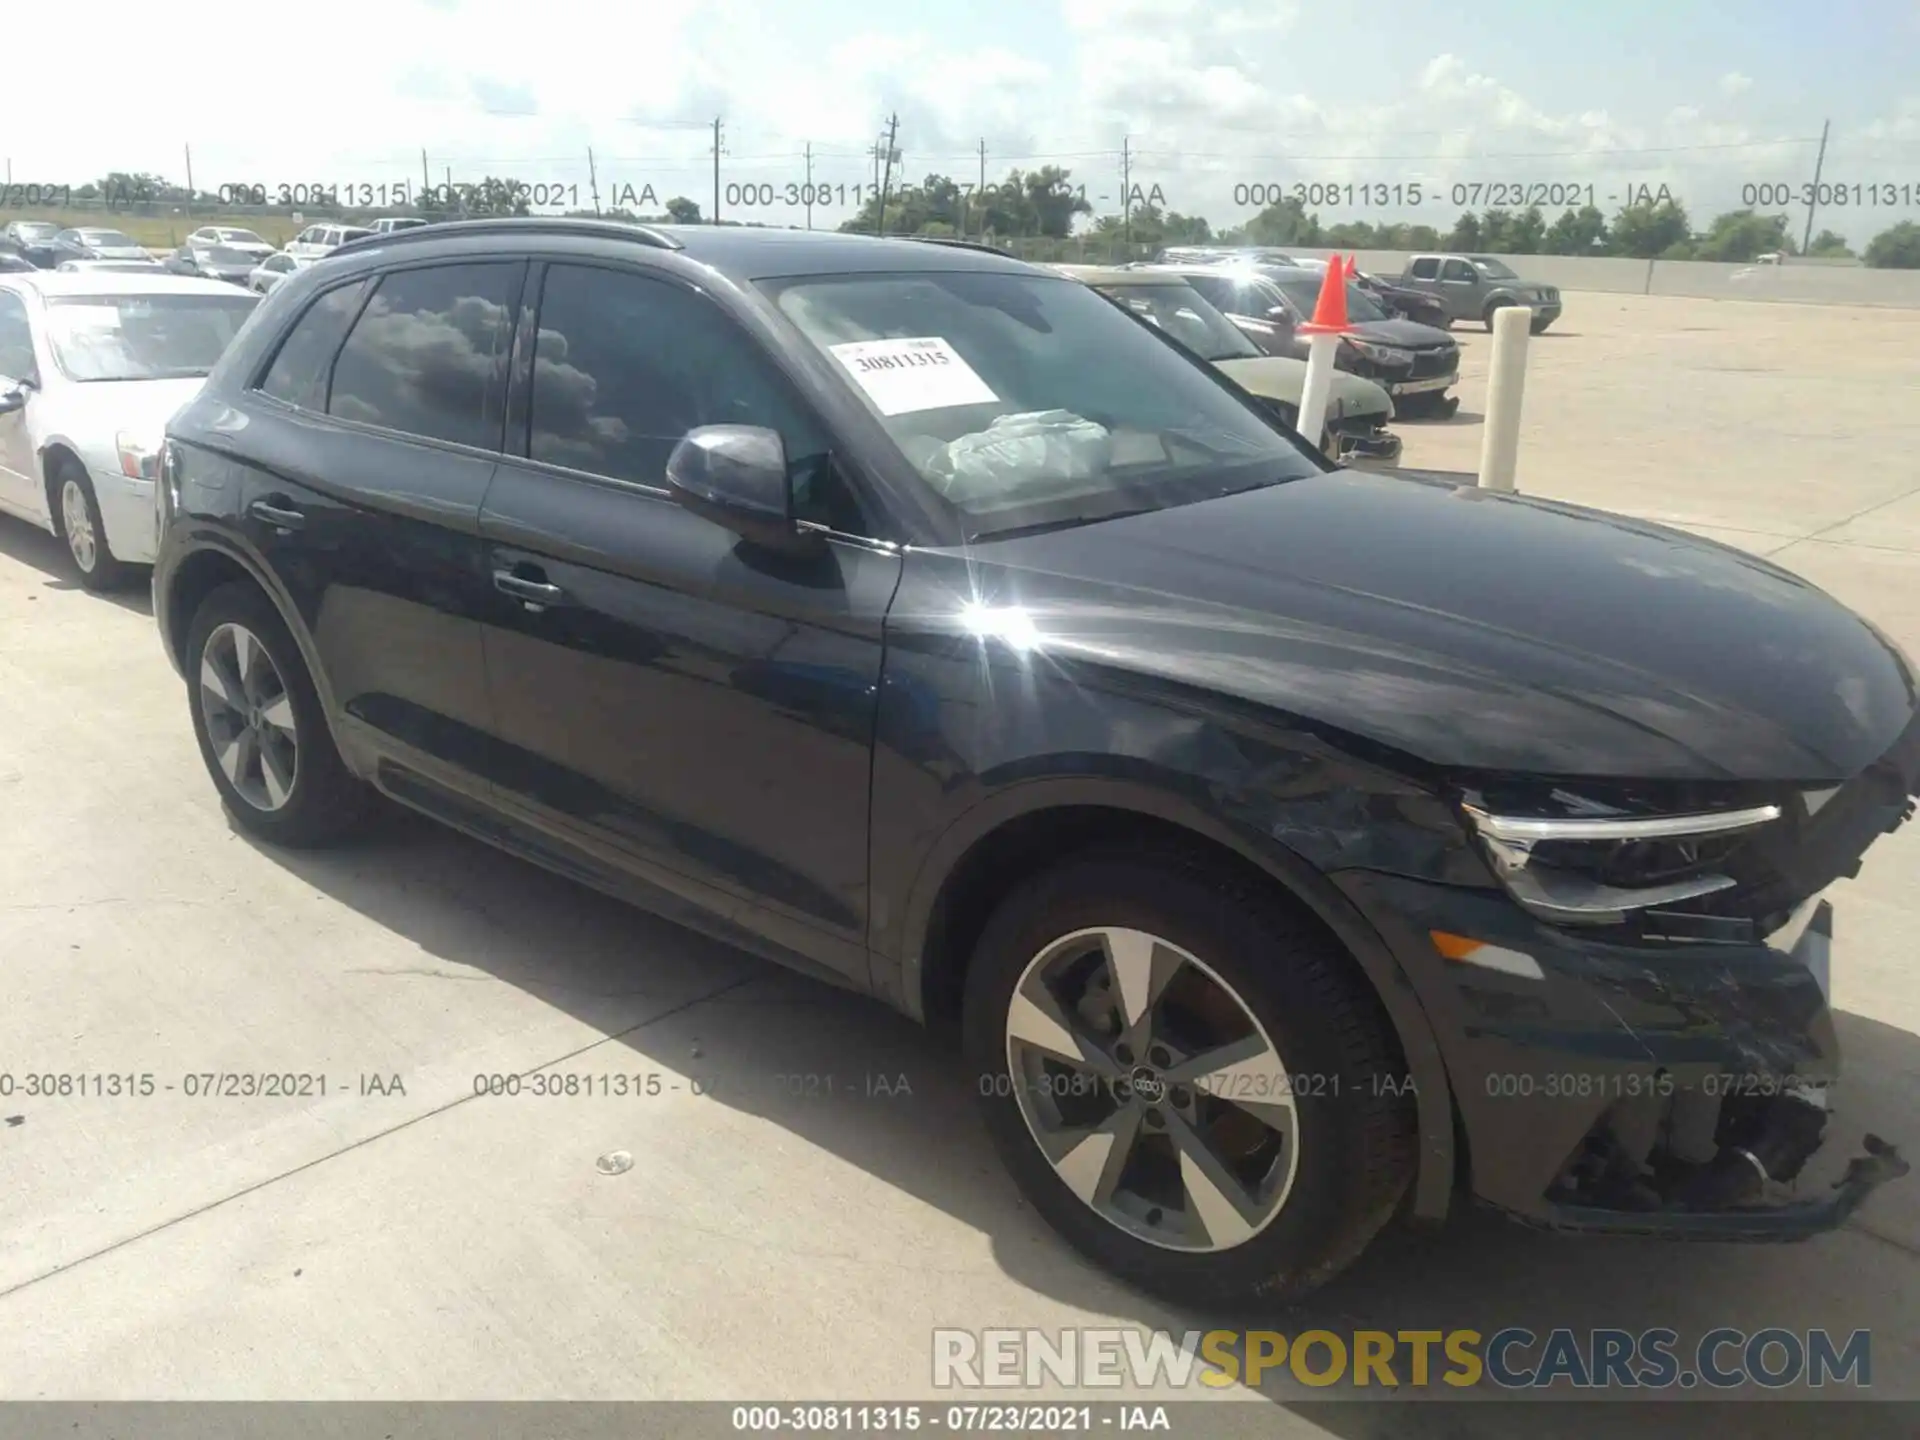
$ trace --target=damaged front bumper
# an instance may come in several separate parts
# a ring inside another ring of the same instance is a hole
[[[1364,420],[1338,422],[1331,431],[1339,452],[1338,456],[1329,456],[1339,461],[1358,460],[1383,465],[1396,465],[1403,449],[1403,439],[1380,425]]]
[[[1720,1241],[1791,1241],[1838,1227],[1877,1187],[1908,1174],[1908,1163],[1887,1142],[1871,1135],[1835,1181],[1812,1178],[1831,1167],[1840,1058],[1829,1002],[1830,905],[1815,897],[1761,944],[1610,943],[1532,919],[1497,891],[1470,890],[1356,870],[1339,877],[1343,889],[1374,920],[1418,994],[1444,1057],[1476,1199],[1530,1225],[1558,1230]],[[1463,956],[1440,954],[1434,932],[1480,942]]]

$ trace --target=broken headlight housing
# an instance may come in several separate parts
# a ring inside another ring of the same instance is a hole
[[[1678,904],[1731,889],[1740,882],[1730,870],[1739,852],[1760,830],[1781,820],[1783,809],[1776,803],[1749,803],[1719,808],[1677,808],[1660,812],[1614,805],[1593,797],[1555,789],[1543,802],[1513,804],[1469,791],[1460,807],[1498,879],[1517,903],[1540,918],[1563,924],[1608,925],[1621,923],[1635,913]]]

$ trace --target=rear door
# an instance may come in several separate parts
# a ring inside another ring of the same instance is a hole
[[[622,877],[651,906],[773,953],[865,983],[869,787],[885,614],[901,571],[896,550],[859,537],[872,529],[841,477],[829,431],[761,343],[714,299],[660,273],[560,262],[534,268],[517,346],[508,445],[523,458],[504,460],[480,515],[487,570],[497,590],[485,642],[493,711],[510,763],[495,779],[522,822]],[[770,426],[785,438],[799,511],[836,534],[815,560],[758,553],[728,530],[677,505],[664,485],[672,445],[695,426],[720,423]]]
[[[311,302],[266,371],[240,496],[248,537],[272,566],[313,635],[334,707],[346,716],[343,739],[383,765],[382,783],[443,811],[448,791],[484,801],[489,712],[478,617],[490,597],[478,534],[479,506],[497,465],[505,397],[506,363],[524,263],[488,261],[420,265],[333,287]]]

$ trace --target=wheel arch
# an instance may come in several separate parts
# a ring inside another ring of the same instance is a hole
[[[71,463],[85,472],[86,467],[77,447],[63,436],[56,435],[43,441],[38,450],[42,483],[41,490],[46,509],[47,527],[58,536],[61,531],[59,501],[55,489],[56,472],[62,464]]]
[[[1388,1018],[1416,1091],[1419,1157],[1412,1212],[1425,1221],[1445,1217],[1453,1196],[1457,1159],[1455,1107],[1437,1039],[1408,977],[1374,927],[1343,893],[1300,856],[1271,840],[1250,835],[1161,790],[1137,781],[1062,779],[1019,784],[982,802],[955,821],[932,847],[907,898],[901,933],[900,984],[906,1009],[934,1029],[957,1026],[971,953],[997,900],[1034,869],[1090,844],[1132,840],[1176,846],[1258,879],[1312,915],[1356,962]]]
[[[160,611],[164,645],[183,676],[191,662],[184,650],[193,617],[207,596],[226,583],[249,582],[273,604],[294,640],[317,693],[328,726],[338,744],[340,737],[333,694],[312,637],[296,606],[273,579],[269,568],[238,548],[209,538],[200,541],[170,563],[165,573],[165,607]]]

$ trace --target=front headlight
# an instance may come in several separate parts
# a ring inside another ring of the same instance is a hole
[[[1348,336],[1348,342],[1357,352],[1376,363],[1391,366],[1404,366],[1413,364],[1413,354],[1409,351]]]
[[[120,432],[116,437],[118,461],[122,474],[130,478],[151,482],[156,480],[158,472],[158,446],[142,440],[129,432]]]
[[[1576,797],[1560,796],[1565,809],[1588,811],[1550,816],[1495,812],[1476,794],[1461,807],[1499,880],[1519,905],[1542,918],[1565,924],[1617,924],[1634,912],[1682,902],[1732,888],[1740,882],[1724,869],[1755,831],[1781,819],[1781,807],[1774,804],[1683,814],[1646,815],[1592,812],[1603,807],[1585,804]]]

